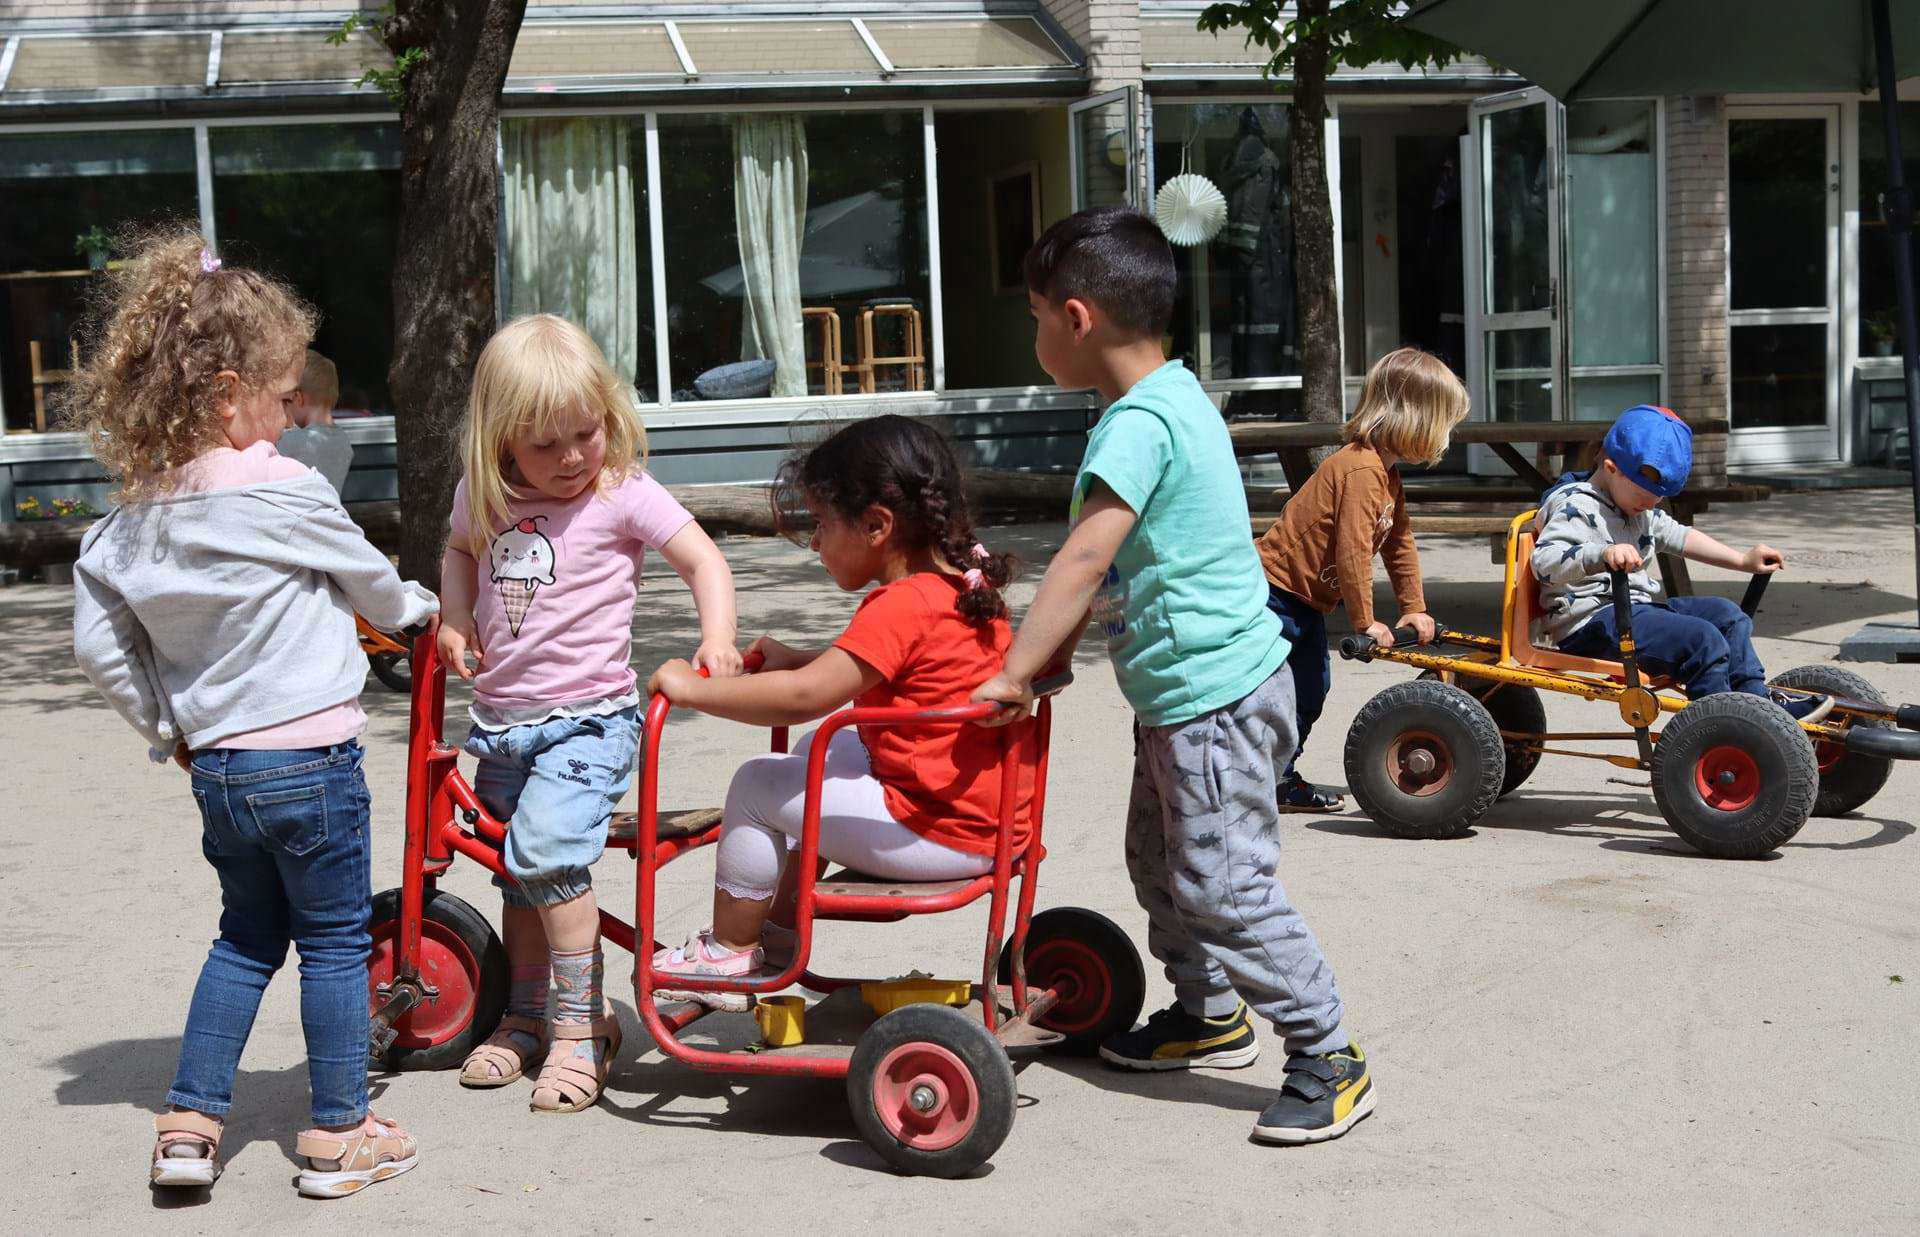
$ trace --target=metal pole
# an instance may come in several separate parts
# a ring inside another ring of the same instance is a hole
[[[1913,480],[1916,586],[1920,594],[1920,328],[1916,324],[1915,276],[1912,246],[1913,200],[1905,180],[1902,156],[1897,87],[1888,0],[1869,0],[1872,15],[1882,117],[1888,163],[1888,179],[1883,208],[1893,252],[1907,415],[1909,458]]]

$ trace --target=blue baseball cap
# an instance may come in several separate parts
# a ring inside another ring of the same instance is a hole
[[[1642,404],[1628,409],[1618,417],[1603,440],[1602,452],[1636,485],[1662,498],[1673,497],[1685,487],[1691,468],[1691,429],[1680,417],[1665,407]],[[1646,475],[1642,468],[1651,468],[1658,479]]]

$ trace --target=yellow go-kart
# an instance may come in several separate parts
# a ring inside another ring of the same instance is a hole
[[[1634,652],[1626,575],[1612,573],[1622,659],[1615,662],[1576,657],[1532,643],[1539,589],[1530,567],[1535,510],[1514,518],[1507,539],[1502,634],[1492,638],[1442,629],[1431,646],[1418,646],[1411,630],[1398,631],[1389,649],[1362,635],[1340,642],[1344,659],[1394,661],[1423,671],[1418,680],[1389,687],[1363,706],[1348,732],[1344,764],[1351,792],[1362,810],[1391,835],[1410,839],[1463,836],[1499,798],[1519,788],[1547,753],[1595,759],[1649,774],[1658,810],[1671,828],[1695,849],[1714,857],[1745,858],[1767,854],[1794,836],[1811,815],[1842,815],[1864,805],[1886,784],[1893,761],[1920,757],[1920,707],[1890,704],[1860,676],[1827,664],[1795,668],[1771,681],[1780,693],[1833,695],[1836,706],[1819,722],[1798,723],[1769,699],[1729,692],[1690,701],[1668,681],[1643,674]],[[1625,729],[1549,732],[1542,697],[1545,690],[1615,705]],[[1564,743],[1632,742],[1630,755],[1571,749]],[[1752,580],[1741,608],[1753,615],[1769,577]]]

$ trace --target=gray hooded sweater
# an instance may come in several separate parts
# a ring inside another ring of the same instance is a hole
[[[358,697],[369,665],[358,644],[354,613],[388,632],[419,623],[438,611],[438,600],[417,584],[402,582],[385,556],[369,544],[322,475],[310,472],[296,478],[201,492],[178,493],[119,507],[88,530],[75,569],[75,655],[80,666],[104,697],[164,759],[180,740],[196,751],[224,738],[287,722]]]
[[[1542,634],[1557,644],[1592,620],[1611,600],[1611,585],[1602,557],[1612,544],[1635,545],[1644,564],[1628,576],[1631,598],[1634,604],[1654,603],[1662,589],[1648,570],[1655,553],[1683,553],[1688,529],[1659,507],[1630,517],[1587,480],[1565,483],[1548,492],[1536,521],[1536,542],[1530,566],[1541,585]]]

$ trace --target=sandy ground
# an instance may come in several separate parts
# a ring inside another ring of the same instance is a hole
[[[1914,913],[1920,849],[1912,834],[1920,771],[1903,765],[1878,799],[1849,820],[1817,820],[1767,862],[1699,859],[1662,828],[1648,793],[1602,763],[1552,758],[1467,839],[1433,844],[1389,840],[1358,815],[1289,821],[1283,875],[1334,963],[1353,1027],[1373,1058],[1380,1110],[1341,1142],[1290,1152],[1249,1143],[1249,1122],[1279,1081],[1284,1052],[1270,1037],[1261,1061],[1244,1071],[1143,1077],[1048,1058],[1022,1071],[1017,1124],[988,1169],[955,1183],[894,1177],[856,1138],[838,1085],[736,1080],[690,1072],[652,1052],[617,984],[629,1045],[601,1107],[568,1119],[530,1117],[524,1087],[467,1093],[446,1073],[376,1078],[378,1106],[420,1134],[422,1167],[356,1201],[316,1205],[293,1193],[292,1135],[305,1121],[306,1076],[291,972],[270,989],[238,1080],[224,1178],[209,1198],[151,1199],[144,1184],[149,1124],[169,1081],[188,995],[218,912],[180,773],[145,765],[137,740],[92,694],[70,661],[68,590],[34,585],[0,591],[0,728],[15,788],[0,883],[0,1039],[9,1076],[0,1104],[16,1166],[0,1209],[10,1231],[317,1230],[346,1223],[423,1231],[483,1224],[568,1232],[744,1224],[845,1230],[878,1222],[940,1230],[1118,1232],[1245,1228],[1910,1231],[1920,1224],[1920,930]],[[1863,619],[1912,610],[1907,496],[1890,492],[1789,498],[1709,516],[1707,526],[1738,545],[1763,537],[1793,556],[1762,613],[1760,651],[1769,668],[1826,660]],[[1041,905],[1083,904],[1115,917],[1145,947],[1118,842],[1130,758],[1128,716],[1103,658],[1094,656],[1059,708]],[[803,552],[776,541],[730,541],[745,629],[820,640],[852,610]],[[823,948],[832,970],[886,974],[917,966],[963,976],[980,954],[981,911],[878,927],[830,926]],[[668,728],[665,783],[675,803],[718,802],[730,771],[764,736],[726,723],[686,717]],[[371,684],[376,889],[399,881],[405,705]],[[1481,541],[1434,539],[1423,548],[1433,608],[1453,625],[1493,631],[1498,579]],[[1337,784],[1345,726],[1366,698],[1409,672],[1387,665],[1337,667],[1335,693],[1305,761],[1310,774]],[[690,647],[694,626],[683,593],[656,570],[641,597],[635,657],[643,666]],[[665,924],[676,935],[702,923],[711,861],[700,855],[663,876]],[[1041,564],[1062,530],[1040,525],[991,533]],[[475,865],[457,866],[444,885],[497,917],[497,903]],[[1550,718],[1565,729],[1611,725],[1602,709],[1551,696]],[[1869,668],[1887,695],[1920,701],[1920,667]],[[604,899],[631,908],[633,870],[611,859],[596,874]],[[1702,569],[1702,588],[1737,597],[1737,578]],[[1169,993],[1149,962],[1150,1008]]]

